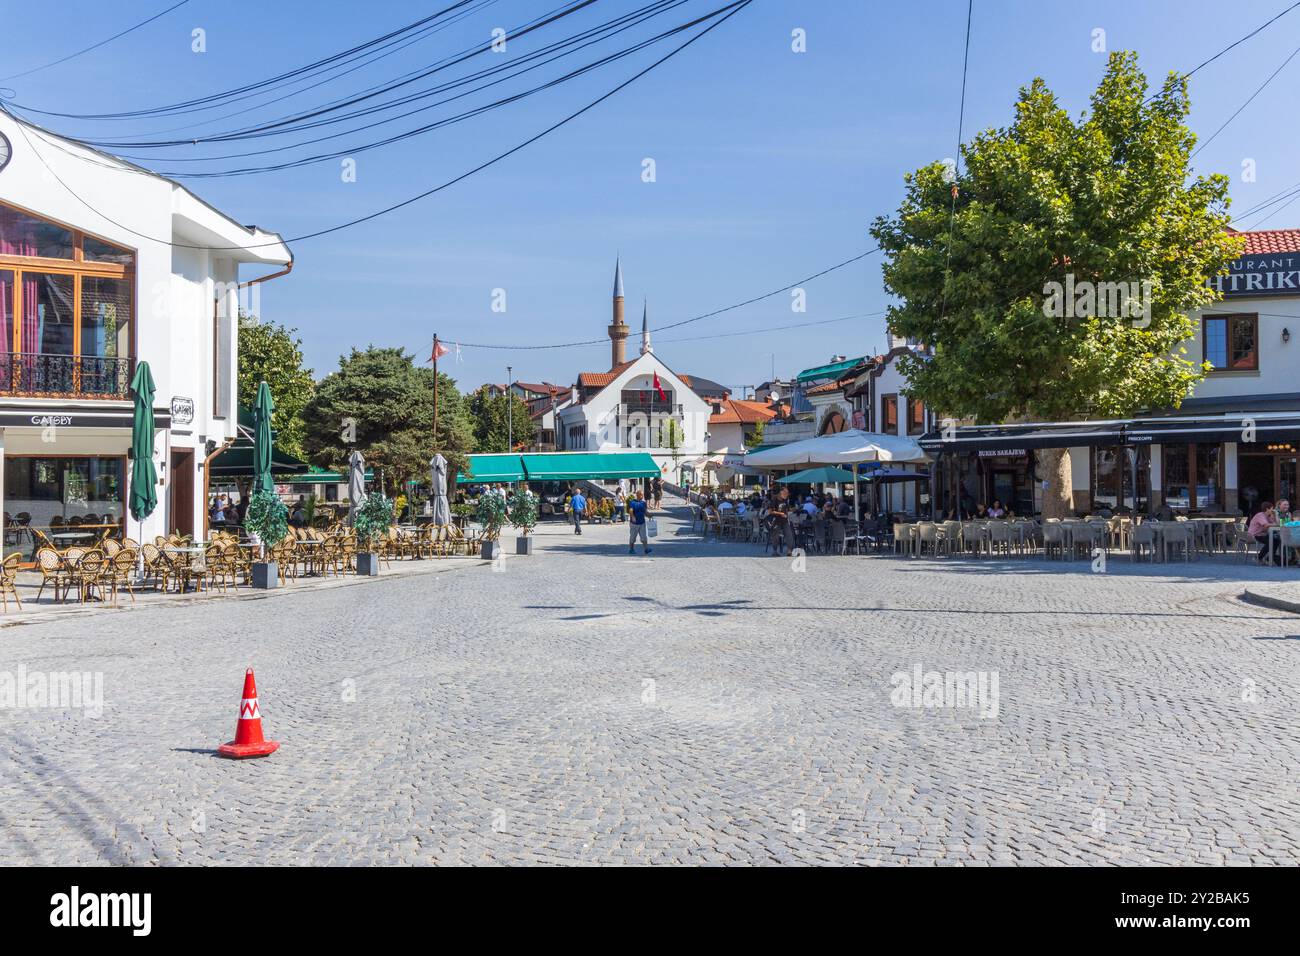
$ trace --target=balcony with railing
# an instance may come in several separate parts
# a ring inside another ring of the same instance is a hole
[[[653,415],[657,417],[667,416],[681,420],[684,414],[682,405],[665,402],[625,402],[618,406],[619,415],[624,419],[633,414]]]
[[[11,396],[120,399],[128,397],[134,363],[132,358],[87,356],[41,353],[11,353],[0,353],[0,394]]]

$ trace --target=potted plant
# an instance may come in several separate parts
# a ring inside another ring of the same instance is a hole
[[[538,520],[538,507],[536,498],[525,486],[514,491],[507,500],[507,514],[511,524],[523,533],[516,538],[516,553],[520,555],[529,555],[533,553],[533,539],[530,535]]]
[[[252,563],[252,587],[270,590],[279,586],[279,571],[277,561],[266,560],[268,543],[272,546],[279,543],[288,532],[288,509],[276,494],[265,491],[258,491],[252,495],[245,517],[245,527],[256,536],[260,545],[258,557],[262,559]]]
[[[376,491],[367,495],[356,514],[353,525],[358,541],[358,550],[356,556],[356,567],[358,576],[376,576],[379,570],[379,556],[376,549],[378,541],[392,523],[394,511],[394,503],[382,493]]]
[[[486,560],[494,560],[500,552],[499,534],[507,518],[507,506],[505,496],[496,490],[488,490],[479,497],[476,510],[476,518],[483,529],[481,556]]]

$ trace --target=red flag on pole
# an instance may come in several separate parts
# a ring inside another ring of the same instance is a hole
[[[661,386],[659,378],[656,370],[653,377],[653,385],[661,401],[667,401],[666,395]]]
[[[433,352],[431,357],[431,361],[435,361],[439,358],[449,353],[451,349],[435,338]]]

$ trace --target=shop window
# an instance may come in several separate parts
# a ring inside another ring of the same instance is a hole
[[[1164,504],[1171,509],[1178,511],[1189,511],[1192,506],[1192,491],[1190,477],[1190,446],[1184,444],[1164,445],[1162,452],[1163,486]]]
[[[919,400],[912,398],[907,398],[907,435],[918,435],[924,433],[925,423],[924,404]]]
[[[19,551],[30,559],[45,537],[61,548],[77,543],[82,538],[92,543],[108,528],[119,527],[123,515],[125,459],[118,457],[68,457],[60,458],[8,455],[4,462],[4,507],[11,520],[5,524],[4,554]]]
[[[1258,316],[1253,314],[1203,316],[1203,359],[1219,371],[1258,370]]]

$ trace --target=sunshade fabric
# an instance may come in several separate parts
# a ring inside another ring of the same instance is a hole
[[[512,482],[524,480],[524,472],[519,454],[474,454],[469,456],[470,474],[458,473],[457,480],[462,483],[493,483]]]
[[[854,481],[854,474],[848,470],[831,466],[824,466],[798,472],[778,479],[778,483],[806,483],[810,484],[825,483],[849,483]]]
[[[583,453],[525,454],[520,456],[528,480],[613,480],[621,478],[657,477],[662,473],[650,454],[642,452],[624,453]]]
[[[131,479],[129,493],[129,511],[134,518],[141,520],[151,514],[157,504],[157,472],[153,461],[155,432],[155,422],[152,405],[155,392],[155,387],[148,361],[139,361],[131,385],[131,392],[134,400],[131,451]]]
[[[446,525],[451,523],[451,517],[447,496],[447,460],[440,454],[436,454],[430,463],[431,471],[431,488],[433,497],[432,512],[434,525]]]
[[[254,424],[253,457],[253,492],[261,492],[274,493],[274,484],[272,476],[273,464],[273,449],[272,416],[274,404],[268,384],[263,380],[259,385],[253,412]]]
[[[796,380],[801,383],[807,382],[822,378],[829,378],[843,373],[855,367],[864,361],[866,357],[860,357],[807,369],[799,373]]]
[[[911,438],[849,429],[844,431],[777,446],[761,452],[747,454],[745,460],[747,466],[762,469],[786,468],[804,465],[851,465],[869,461],[880,461],[896,463],[912,463],[928,461],[928,457],[920,445]]]

